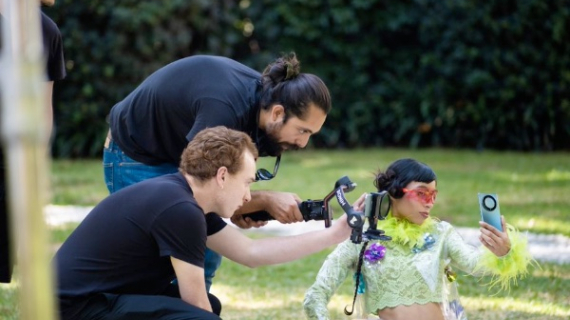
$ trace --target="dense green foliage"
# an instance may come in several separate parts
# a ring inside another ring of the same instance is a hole
[[[54,8],[44,9],[58,24],[63,33],[69,77],[56,86],[56,113],[57,135],[54,149],[57,156],[91,156],[99,154],[106,129],[105,117],[112,106],[127,95],[143,78],[161,66],[181,57],[201,53],[229,56],[259,70],[283,52],[296,51],[301,61],[303,71],[317,74],[325,80],[333,96],[333,110],[322,132],[313,142],[316,147],[391,146],[434,146],[523,150],[557,150],[570,148],[570,77],[570,2],[563,0],[480,1],[470,0],[417,0],[397,1],[375,0],[207,1],[99,1],[58,0]]]
[[[233,25],[238,19],[231,15],[237,11],[234,1],[143,1],[127,0],[123,1],[101,0],[90,1],[58,0],[55,7],[42,9],[59,25],[63,37],[68,73],[68,77],[56,85],[54,98],[56,111],[56,137],[54,149],[56,156],[92,156],[101,152],[107,128],[106,117],[112,106],[123,98],[150,73],[173,60],[207,50],[214,54],[233,56],[233,48],[239,40],[229,29],[235,29]]]

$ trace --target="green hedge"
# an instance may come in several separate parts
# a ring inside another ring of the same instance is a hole
[[[383,145],[468,147],[525,150],[569,149],[570,143],[570,7],[569,1],[449,1],[439,0],[405,1],[366,0],[360,1],[270,1],[254,1],[252,11],[263,47],[270,51],[284,48],[295,48],[305,65],[325,78],[334,95],[333,113],[327,123],[326,134],[320,137],[319,145],[332,146]]]
[[[55,157],[79,157],[100,155],[108,127],[106,118],[111,107],[121,100],[147,76],[157,69],[176,59],[201,52],[230,56],[238,49],[243,37],[236,25],[238,18],[233,14],[239,12],[234,1],[197,1],[175,0],[164,1],[112,0],[57,0],[55,7],[43,9],[59,26],[63,36],[68,75],[66,79],[56,84],[54,96],[56,133],[53,149]]]
[[[518,1],[432,0],[400,1],[371,0],[209,1],[86,1],[58,0],[56,7],[45,10],[60,25],[64,38],[69,77],[56,86],[56,115],[57,133],[54,149],[56,156],[91,156],[99,154],[106,129],[105,117],[111,107],[131,90],[148,74],[172,60],[198,53],[220,54],[239,60],[259,70],[282,52],[297,51],[303,70],[322,76],[333,94],[333,110],[321,134],[312,141],[318,147],[393,146],[431,146],[525,150],[570,150],[570,41],[570,3],[566,1],[522,0]]]

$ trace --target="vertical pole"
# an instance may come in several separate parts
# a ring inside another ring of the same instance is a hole
[[[17,271],[19,282],[19,298],[20,320],[51,320],[56,318],[53,288],[53,275],[50,262],[51,256],[43,211],[46,201],[48,163],[49,159],[47,151],[49,140],[44,97],[45,85],[44,81],[45,68],[42,56],[42,48],[39,4],[37,0],[3,0],[3,40],[0,64],[0,78],[2,102],[2,136],[6,160],[8,181],[7,191],[13,243],[12,257],[17,261]]]

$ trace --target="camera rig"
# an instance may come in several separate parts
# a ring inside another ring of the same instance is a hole
[[[353,243],[360,243],[364,241],[377,240],[390,241],[392,237],[385,235],[385,231],[377,229],[377,224],[379,220],[384,220],[388,214],[391,205],[389,195],[385,190],[381,192],[374,192],[366,194],[365,207],[364,212],[355,211],[350,204],[341,205],[347,216],[347,221],[352,230],[351,236],[350,238]],[[368,228],[364,233],[363,230],[366,218],[368,222]]]
[[[357,186],[346,176],[344,176],[335,182],[334,189],[321,200],[310,200],[304,201],[299,204],[299,210],[301,211],[304,221],[315,220],[324,220],[326,228],[330,227],[333,218],[331,209],[329,203],[332,198],[336,197],[339,204],[343,210],[347,215],[347,223],[352,229],[350,240],[354,243],[360,243],[364,241],[375,240],[390,241],[391,237],[387,236],[383,230],[377,230],[377,224],[378,220],[384,220],[390,209],[390,199],[387,191],[368,193],[366,197],[365,208],[364,212],[355,211],[352,206],[347,200],[345,196],[345,192],[350,192]],[[248,217],[255,221],[267,221],[275,219],[266,211],[259,211],[242,215]],[[364,233],[365,218],[368,222],[368,228]]]
[[[336,195],[340,205],[342,205],[340,197],[338,199],[339,189],[342,196],[342,202],[347,203],[346,199],[344,197],[344,191],[349,192],[355,189],[357,183],[353,183],[346,175],[336,181],[334,189],[321,200],[309,200],[301,202],[298,206],[300,211],[302,214],[304,221],[315,220],[324,220],[326,228],[330,227],[333,217],[333,213],[328,202]],[[243,215],[244,217],[248,217],[255,221],[264,221],[275,220],[267,211],[258,211]]]

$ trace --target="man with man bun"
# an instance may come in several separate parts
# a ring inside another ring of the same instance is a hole
[[[109,117],[110,130],[105,143],[103,162],[107,187],[111,193],[131,184],[150,178],[177,171],[180,155],[188,142],[199,132],[205,128],[221,125],[247,133],[257,146],[260,156],[277,157],[274,170],[258,170],[257,180],[270,180],[277,172],[282,151],[303,148],[307,145],[309,137],[320,130],[331,107],[331,98],[326,85],[315,75],[300,72],[300,64],[295,54],[291,53],[281,57],[270,64],[260,73],[238,62],[225,57],[198,55],[177,60],[154,72],[123,100],[119,102],[111,109]],[[255,222],[241,214],[264,210],[282,223],[304,221],[297,205],[301,200],[295,193],[268,191],[253,191],[251,200],[232,217],[232,222],[243,228],[264,226],[265,222]],[[206,269],[206,287],[210,287],[215,271],[221,262],[221,256],[209,251]]]

